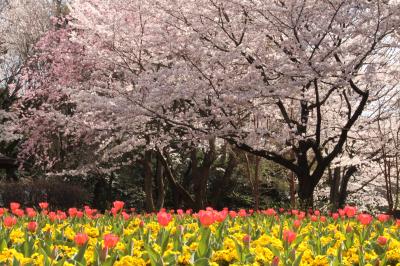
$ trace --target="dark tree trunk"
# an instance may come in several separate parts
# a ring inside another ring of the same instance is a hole
[[[316,185],[313,181],[310,176],[305,176],[307,177],[300,177],[298,178],[299,182],[298,192],[299,202],[299,208],[304,210],[308,210],[309,208],[313,208],[314,202],[314,197],[313,199],[314,192]]]
[[[330,202],[332,207],[332,211],[336,211],[338,208],[342,208],[345,204],[347,197],[347,189],[348,183],[351,177],[357,170],[356,166],[351,166],[348,168],[343,170],[339,167],[334,168],[333,171],[329,170],[330,192]]]
[[[8,167],[10,168],[6,168],[6,180],[8,181],[12,181],[17,182],[18,180],[16,168],[12,167]]]
[[[231,180],[231,178],[237,165],[237,159],[236,154],[232,151],[229,156],[227,166],[224,173],[220,179],[216,181],[216,182],[213,194],[213,204],[216,208],[220,208],[224,207],[222,203],[222,194],[224,193],[225,195],[229,193],[230,189],[229,188],[229,184]]]
[[[178,194],[180,198],[182,198],[183,199],[184,207],[187,207],[194,208],[195,204],[195,202],[192,197],[189,193],[176,179],[170,165],[168,163],[162,151],[158,149],[158,155],[162,164],[164,168],[164,172],[170,186],[173,194]]]
[[[165,194],[164,174],[164,169],[159,157],[158,155],[157,157],[156,175],[157,193],[157,201],[156,206],[158,210],[164,207],[165,196],[166,192]]]
[[[144,188],[146,200],[145,199],[145,204],[147,212],[151,212],[155,211],[155,209],[153,197],[153,177],[152,170],[151,166],[152,152],[151,150],[146,150],[144,156],[143,163],[144,183]]]
[[[107,191],[108,185],[106,181],[103,177],[98,177],[97,179],[96,177],[96,182],[94,187],[92,205],[95,208],[101,211],[104,211],[107,207]]]
[[[357,170],[358,169],[354,166],[350,166],[347,170],[342,178],[339,192],[338,203],[338,208],[343,208],[345,204],[347,197],[348,193],[347,192],[348,181],[349,183],[350,178]]]
[[[198,167],[196,149],[192,153],[192,178],[194,182],[195,208],[197,211],[206,207],[207,186],[212,166],[215,160],[216,156],[215,138],[209,141],[209,150],[204,155],[204,157],[200,166]]]

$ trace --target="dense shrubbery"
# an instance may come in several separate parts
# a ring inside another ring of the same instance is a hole
[[[89,200],[87,191],[81,186],[56,180],[31,180],[33,181],[10,183],[6,183],[4,182],[0,183],[0,203],[3,205],[8,205],[12,202],[20,202],[25,206],[34,206],[43,201],[46,201],[56,208],[66,209],[72,206],[82,206],[88,203]]]

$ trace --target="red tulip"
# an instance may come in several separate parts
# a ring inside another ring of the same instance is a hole
[[[396,222],[396,226],[400,228],[400,219],[397,219]]]
[[[356,207],[348,206],[349,205],[345,206],[344,211],[345,213],[349,218],[354,217],[357,211]]]
[[[88,240],[89,239],[87,234],[83,233],[79,233],[77,234],[76,234],[74,238],[74,242],[79,246],[82,246],[86,244]]]
[[[36,213],[33,209],[29,208],[28,207],[27,212],[28,217],[32,218],[36,216]]]
[[[319,216],[320,216],[320,211],[319,210],[315,210],[314,213],[314,215]]]
[[[306,214],[304,211],[301,211],[297,216],[298,219],[301,220],[305,218]]]
[[[4,208],[0,208],[0,217],[3,216],[6,211],[6,209]]]
[[[229,211],[229,215],[231,218],[235,218],[237,215],[238,214],[234,211]]]
[[[90,208],[85,206],[85,210],[84,211],[86,215],[86,216],[90,217],[94,214],[94,210],[93,210]]]
[[[17,222],[17,219],[14,217],[9,216],[5,218],[3,222],[4,226],[8,228],[10,228],[14,226]]]
[[[337,213],[333,213],[332,216],[333,219],[336,220],[339,218],[339,214]]]
[[[361,224],[366,225],[370,224],[372,222],[373,218],[372,216],[368,214],[362,214],[364,213],[360,214],[359,214],[357,218]]]
[[[19,217],[25,216],[23,215],[25,214],[24,210],[20,209],[16,209],[12,211],[12,213]]]
[[[214,213],[213,212],[208,210],[208,211],[201,210],[198,214],[199,219],[201,224],[205,227],[207,227],[214,223],[215,221]]]
[[[119,240],[118,236],[117,236],[113,234],[108,234],[104,235],[104,247],[108,249],[113,248],[116,246]]]
[[[39,207],[43,210],[48,208],[49,204],[50,203],[44,202],[40,202],[39,205]]]
[[[68,215],[71,217],[75,217],[76,216],[78,211],[77,208],[69,208],[68,211]]]
[[[379,236],[377,239],[377,242],[378,244],[383,246],[387,244],[387,238],[383,236]]]
[[[35,232],[37,228],[37,222],[32,221],[28,223],[27,226],[28,231],[33,232]]]
[[[301,225],[301,221],[299,220],[295,220],[293,223],[294,228],[296,228],[296,229],[300,227]]]
[[[228,211],[223,211],[225,210],[218,212],[217,211],[214,215],[215,220],[219,222],[223,222],[226,218],[228,214]]]
[[[67,217],[66,213],[61,211],[58,211],[57,214],[57,218],[60,220],[65,220]]]
[[[247,216],[246,210],[242,209],[240,209],[238,213],[238,214],[240,217],[244,217]]]
[[[164,212],[166,211],[160,211],[157,215],[157,219],[159,224],[162,226],[166,227],[172,219],[172,215],[169,213]]]
[[[121,214],[122,214],[122,216],[124,219],[126,221],[130,219],[130,215],[123,211]]]
[[[11,202],[10,205],[10,209],[13,211],[20,208],[20,203],[15,202]]]
[[[114,208],[118,210],[120,210],[124,207],[125,203],[122,201],[114,201],[113,204]]]
[[[57,218],[57,214],[54,212],[49,212],[48,216],[50,220],[50,221],[54,222]]]
[[[274,209],[270,208],[266,210],[265,213],[266,215],[271,216],[275,216],[276,215],[276,211]]]
[[[320,216],[320,221],[324,223],[325,221],[326,223],[326,217],[324,216]]]
[[[378,217],[377,217],[380,222],[385,222],[389,220],[390,218],[390,216],[385,214],[379,214]]]
[[[183,214],[183,210],[182,209],[178,209],[177,212],[178,215],[182,216]]]
[[[289,244],[293,242],[296,238],[296,233],[292,231],[288,230],[285,230],[283,233],[283,240],[289,243]]]
[[[116,216],[117,215],[119,210],[117,208],[113,207],[112,209],[111,207],[111,213],[114,215],[112,216]]]

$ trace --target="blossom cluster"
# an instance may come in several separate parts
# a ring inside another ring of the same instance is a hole
[[[242,209],[237,211],[226,208],[218,211],[210,207],[195,213],[190,210],[169,210],[163,209],[156,213],[138,214],[134,209],[126,210],[122,201],[115,201],[112,209],[103,214],[87,206],[82,210],[71,208],[66,212],[60,211],[51,211],[48,203],[40,203],[38,209],[30,208],[22,209],[20,203],[11,203],[9,209],[0,207],[0,265],[192,265],[361,265],[400,265],[400,222],[385,214],[374,216],[367,213],[359,213],[355,207],[347,206],[337,212],[324,214],[318,210],[301,211],[297,210],[271,209],[255,211]]]

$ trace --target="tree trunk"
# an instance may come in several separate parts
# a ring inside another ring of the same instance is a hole
[[[94,187],[93,194],[92,206],[100,211],[104,211],[107,207],[107,201],[106,199],[107,195],[108,185],[106,181],[103,177],[98,177],[95,182],[96,182]]]
[[[251,187],[253,199],[254,199],[254,209],[258,210],[259,208],[259,173],[260,161],[260,157],[253,155],[251,155],[250,160],[248,154],[245,154],[246,164],[246,170]],[[253,161],[254,167],[254,179],[253,181],[251,166],[252,162],[250,161]]]
[[[179,194],[179,197],[183,199],[184,202],[184,206],[188,206],[192,208],[194,208],[195,204],[195,202],[187,190],[178,182],[176,180],[171,168],[163,154],[162,150],[158,150],[158,155],[163,166],[164,167],[165,175],[168,180],[168,182],[174,195]]]
[[[157,201],[156,206],[158,210],[164,207],[165,196],[166,192],[165,194],[164,174],[164,169],[159,157],[158,155],[157,157],[156,177],[157,189]]]
[[[353,166],[350,166],[345,173],[342,178],[340,186],[338,201],[338,208],[343,208],[345,204],[347,198],[348,192],[347,194],[347,189],[348,183],[352,175],[357,171],[357,167]]]
[[[260,206],[260,201],[259,178],[260,165],[261,159],[260,157],[256,157],[255,160],[256,160],[255,165],[255,183],[254,181],[255,189],[255,210],[259,210]]]
[[[146,198],[145,202],[146,210],[147,212],[151,212],[155,211],[155,209],[153,197],[153,187],[152,180],[153,178],[151,166],[152,152],[151,150],[146,150],[144,156],[143,163],[144,183],[145,198]]]
[[[291,208],[294,209],[295,209],[296,204],[296,200],[295,196],[296,192],[295,183],[295,176],[293,172],[290,172],[290,196]]]
[[[204,209],[206,204],[207,185],[211,170],[211,168],[214,162],[216,157],[216,153],[215,138],[209,140],[209,149],[204,155],[204,157],[200,166],[198,167],[196,149],[192,153],[192,178],[194,182],[194,186],[195,204],[196,210]]]
[[[303,210],[308,210],[309,208],[313,208],[314,200],[313,196],[316,185],[316,183],[311,181],[313,180],[310,178],[312,177],[309,176],[305,177],[298,177],[299,183],[298,195],[299,199],[299,208]]]
[[[336,211],[338,209],[339,205],[339,200],[338,202],[339,197],[339,193],[340,175],[340,167],[335,167],[332,172],[329,168],[329,170],[330,196],[331,209],[332,211]]]
[[[18,178],[16,172],[16,168],[12,167],[8,167],[10,168],[6,168],[6,180],[9,181],[17,182],[18,180]]]
[[[230,182],[232,176],[237,165],[237,159],[236,155],[233,151],[231,152],[230,152],[228,161],[227,166],[223,175],[220,180],[217,180],[214,191],[213,196],[213,204],[216,208],[220,208],[225,207],[221,203],[222,194],[225,193],[225,196],[229,191],[229,190],[228,186]]]

